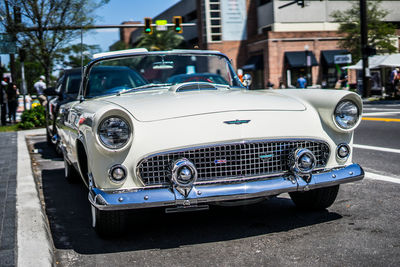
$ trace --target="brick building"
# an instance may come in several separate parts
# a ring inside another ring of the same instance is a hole
[[[274,84],[275,89],[281,83],[286,87],[296,86],[297,78],[301,75],[305,75],[311,84],[327,84],[327,87],[333,87],[339,77],[340,67],[334,64],[333,59],[335,55],[347,53],[339,47],[338,42],[341,38],[337,33],[338,24],[333,23],[331,15],[333,11],[350,9],[352,1],[333,0],[315,1],[308,1],[309,5],[303,8],[297,5],[293,5],[280,9],[279,7],[292,1],[290,0],[182,0],[152,19],[166,19],[171,22],[173,16],[179,15],[183,17],[183,21],[196,23],[197,27],[190,27],[184,28],[183,35],[189,48],[198,47],[202,49],[219,50],[230,57],[235,68],[241,68],[246,72],[252,74],[254,81],[253,88],[264,88],[268,81]],[[382,7],[389,12],[385,20],[400,25],[400,13],[395,11],[400,9],[400,1],[389,1],[382,1]],[[137,40],[142,33],[141,29],[135,30],[121,29],[121,40],[134,46]],[[399,37],[394,40],[399,47]]]

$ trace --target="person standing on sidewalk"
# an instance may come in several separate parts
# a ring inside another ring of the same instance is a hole
[[[391,95],[394,97],[396,94],[397,89],[397,85],[399,82],[398,78],[399,72],[399,68],[394,68],[391,73],[390,76],[389,80],[391,84],[392,88],[391,89]]]
[[[39,78],[39,82],[38,80],[34,85],[34,87],[37,93],[38,97],[39,100],[42,106],[46,106],[47,102],[47,99],[45,95],[44,94],[44,90],[46,89],[46,85],[44,82],[45,78],[42,74]]]
[[[7,102],[6,89],[8,85],[6,81],[2,80],[0,86],[0,111],[1,121],[1,125],[5,126],[6,124],[6,106]]]
[[[297,81],[298,88],[306,88],[307,84],[307,82],[305,78],[301,75],[300,76]]]
[[[13,123],[17,122],[16,121],[16,112],[18,104],[17,100],[18,102],[19,91],[16,85],[12,83],[10,83],[8,84],[7,93],[8,109],[9,115],[9,121]]]

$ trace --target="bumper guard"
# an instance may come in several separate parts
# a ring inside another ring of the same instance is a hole
[[[113,210],[136,209],[159,207],[185,207],[189,208],[217,202],[252,199],[277,195],[283,193],[298,191],[307,191],[313,189],[357,181],[363,179],[364,175],[363,169],[357,164],[352,164],[348,166],[319,173],[313,174],[309,183],[298,177],[279,176],[256,180],[222,184],[194,185],[187,197],[185,197],[172,187],[168,188],[160,188],[129,190],[104,191],[94,187],[89,190],[89,200],[92,205],[100,210]]]

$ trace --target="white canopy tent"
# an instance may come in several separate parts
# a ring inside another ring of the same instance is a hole
[[[389,55],[379,55],[371,56],[368,58],[369,66],[370,69],[377,69],[383,67],[400,67],[400,54],[393,54]],[[343,68],[361,70],[362,68],[362,60],[361,60],[357,62],[357,64],[351,66],[345,67]]]

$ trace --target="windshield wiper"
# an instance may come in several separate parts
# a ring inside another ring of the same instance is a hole
[[[147,84],[133,88],[123,92],[124,93],[135,91],[147,88],[154,87],[163,87],[172,85],[172,83],[150,83],[148,84]]]

